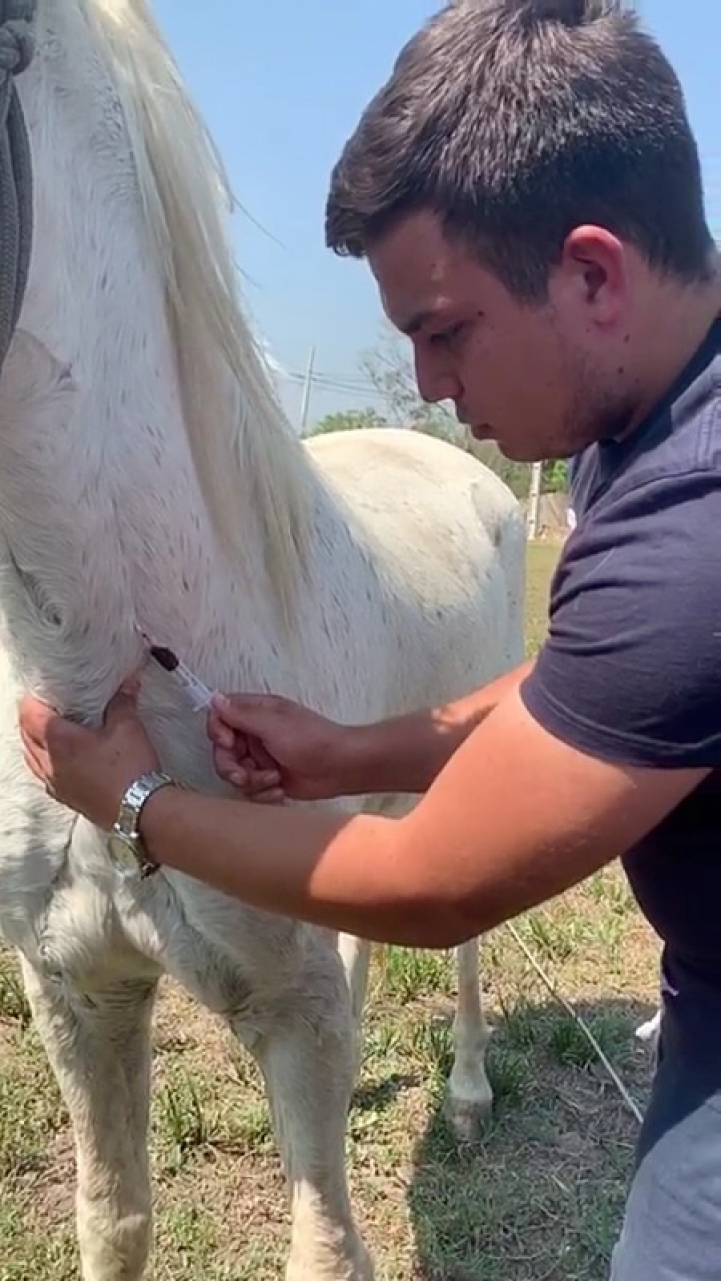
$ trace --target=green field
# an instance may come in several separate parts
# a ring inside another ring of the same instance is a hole
[[[478,1144],[455,1145],[441,1116],[442,1087],[449,1065],[454,971],[449,956],[391,949],[376,956],[366,1019],[365,1055],[349,1125],[349,1157],[354,1203],[383,1281],[606,1281],[609,1254],[620,1219],[637,1126],[571,1019],[550,997],[505,928],[486,938],[481,956],[487,1004],[495,1028],[488,1058],[497,1101],[493,1117]],[[283,1275],[288,1226],[284,1191],[257,1072],[213,1020],[166,982],[156,1016],[152,1146],[156,1194],[156,1253],[151,1275],[158,1281],[275,1281]],[[0,954],[0,1281],[69,1281],[78,1277],[73,1224],[73,1150],[65,1112],[25,1010],[12,958]],[[538,961],[585,1016],[641,1106],[648,1088],[650,1056],[633,1038],[633,1027],[653,1010],[657,990],[657,949],[615,870],[517,923]],[[531,652],[543,636],[548,583],[557,551],[540,544],[529,549],[528,644]]]

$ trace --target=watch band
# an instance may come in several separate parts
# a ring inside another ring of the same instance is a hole
[[[161,771],[149,771],[136,779],[128,786],[121,800],[117,819],[113,827],[113,833],[123,841],[127,848],[131,849],[138,862],[143,877],[150,875],[158,870],[159,865],[149,858],[139,832],[139,825],[142,811],[146,803],[157,791],[169,785],[177,785],[176,779]]]

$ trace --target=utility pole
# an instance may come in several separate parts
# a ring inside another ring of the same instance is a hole
[[[543,462],[532,463],[528,505],[527,535],[530,540],[534,540],[538,535]]]
[[[300,418],[300,434],[304,436],[307,425],[311,395],[316,351],[315,346],[311,346],[309,354],[304,382]]]

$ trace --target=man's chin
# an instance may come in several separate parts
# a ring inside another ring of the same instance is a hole
[[[479,443],[488,442],[494,442],[505,458],[512,462],[529,464],[567,458],[572,451],[570,447],[562,451],[556,447],[555,451],[549,447],[550,452],[538,452],[539,446],[538,442],[524,441],[510,441],[499,438],[489,424],[483,424],[468,429],[474,441]]]
[[[492,428],[487,424],[483,424],[479,426],[470,426],[468,429],[472,437],[478,442],[491,441],[495,440]]]
[[[486,424],[469,428],[470,434],[475,442],[480,443],[490,442],[495,443],[503,455],[512,462],[528,462],[537,460],[529,456],[528,447],[524,449],[523,445],[518,443],[510,444],[499,439],[491,426]]]
[[[540,455],[530,447],[521,445],[508,444],[507,442],[497,441],[498,448],[505,458],[513,462],[525,464],[531,464],[539,462],[546,461],[548,456],[545,453]]]

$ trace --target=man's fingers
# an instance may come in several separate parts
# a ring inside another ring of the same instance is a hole
[[[275,805],[284,803],[286,799],[286,795],[282,788],[276,788],[254,796],[249,798],[253,803],[267,805]]]
[[[22,733],[30,740],[42,748],[46,745],[48,727],[52,721],[59,719],[59,715],[56,709],[46,702],[30,695],[26,695],[20,702],[19,719]]]
[[[213,754],[214,767],[219,776],[226,781],[233,781],[233,775],[241,771],[245,773],[234,752],[219,747],[215,747]]]
[[[121,687],[120,692],[133,700],[137,701],[140,693],[141,683],[141,669],[137,669],[126,678]]]
[[[239,761],[234,753],[216,747],[213,756],[215,770],[223,780],[230,783],[245,795],[253,799],[258,795],[269,790],[274,791],[280,788],[280,774],[277,768],[259,769],[255,760],[249,756]]]
[[[218,774],[251,799],[266,791],[278,789],[281,785],[280,777],[278,771],[258,771],[254,768],[240,766],[235,761],[230,768],[218,768]]]
[[[277,762],[258,738],[246,735],[227,726],[212,709],[207,719],[207,734],[216,752],[224,760],[233,759],[237,766],[250,769],[278,771]]]
[[[108,703],[105,711],[104,722],[106,727],[116,725],[129,718],[135,718],[137,711],[137,704],[140,686],[139,678],[131,677],[125,682]]]
[[[235,741],[235,731],[227,726],[215,709],[211,708],[207,720],[207,733],[210,740],[220,748],[229,750],[233,748]]]
[[[221,693],[214,696],[212,707],[221,723],[230,729],[256,735],[262,738],[268,713],[277,708],[280,701],[276,695],[235,695],[231,698]]]
[[[277,787],[280,783],[280,773],[276,768],[266,769],[259,769],[255,761],[249,758],[239,761],[234,753],[227,752],[222,749],[216,749],[214,753],[214,766],[220,777],[240,788],[254,790],[263,790],[269,787]]]
[[[23,760],[25,764],[37,778],[45,778],[44,762],[32,748],[28,744],[28,740],[24,740]]]
[[[51,765],[45,746],[30,735],[22,721],[21,720],[20,731],[20,738],[24,762],[27,768],[39,779],[44,782],[51,770]]]
[[[271,776],[253,775],[241,770],[230,780],[241,792],[245,800],[253,803],[264,804],[278,804],[287,800],[285,791],[277,779]]]
[[[31,767],[38,776],[44,778],[51,772],[53,759],[56,755],[67,753],[72,750],[76,742],[76,736],[85,732],[67,720],[48,704],[28,695],[21,703],[19,722],[21,740],[28,756],[32,758],[33,763]]]
[[[26,737],[22,738],[23,746],[23,758],[25,766],[48,791],[48,785],[52,782],[53,774],[51,762],[44,753],[40,752],[33,748]],[[49,794],[54,795],[52,789]]]
[[[264,771],[270,771],[277,776],[279,775],[278,764],[274,758],[261,741],[251,737],[247,743],[247,747],[248,757],[245,763],[252,762],[255,768]]]
[[[280,776],[277,770],[255,771],[246,770],[243,771],[246,779],[245,787],[248,794],[255,796],[259,795],[269,790],[274,790],[279,788],[281,784]]]

